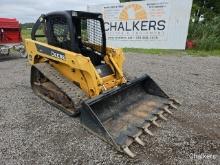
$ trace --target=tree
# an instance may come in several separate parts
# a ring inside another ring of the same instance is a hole
[[[215,17],[220,15],[220,1],[212,0],[195,0],[193,1],[192,12],[192,18],[194,18],[196,23],[199,22],[199,18],[202,16],[204,17],[205,21],[209,21],[213,19]]]

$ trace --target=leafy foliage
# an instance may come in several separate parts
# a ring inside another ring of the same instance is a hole
[[[191,14],[191,20],[195,20],[190,22],[188,37],[188,39],[194,40],[196,44],[197,49],[204,50],[209,50],[220,49],[220,1],[212,0],[194,0],[194,1]],[[203,16],[204,20],[200,20],[201,16]]]
[[[189,31],[188,39],[191,39],[195,42],[198,49],[209,50],[219,49],[220,47],[220,17],[216,17],[211,20],[206,22],[202,22],[196,23],[195,22],[190,24]]]
[[[202,16],[204,17],[205,21],[209,21],[212,20],[213,16],[214,18],[215,16],[220,14],[220,1],[212,0],[194,0],[193,2],[192,11],[192,15],[191,17],[195,19],[195,22],[199,22],[199,18]]]
[[[25,29],[28,28],[32,28],[34,24],[35,23],[25,23],[21,25],[23,29],[24,27]]]

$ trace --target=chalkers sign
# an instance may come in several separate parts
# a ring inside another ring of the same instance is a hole
[[[108,46],[121,47],[149,48],[174,49],[184,49],[187,34],[191,8],[192,4],[192,0],[185,0],[184,2],[173,0],[145,0],[147,1],[136,2],[132,2],[115,4],[88,6],[88,10],[94,12],[102,12],[105,23],[105,26],[107,42]]]

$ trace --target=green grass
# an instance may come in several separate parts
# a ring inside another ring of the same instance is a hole
[[[22,38],[23,40],[29,38],[31,38],[31,28],[30,30],[28,29],[23,29],[21,30]]]
[[[30,39],[31,37],[31,29],[27,29],[25,28],[24,30],[24,27],[21,31],[23,41],[26,39]],[[46,42],[46,38],[44,37],[40,38],[38,38],[37,41]],[[39,30],[37,34],[43,34],[43,30]]]
[[[162,55],[181,56],[185,55],[198,56],[219,56],[220,58],[220,49],[218,50],[207,51],[203,50],[197,50],[193,49],[189,50],[171,50],[167,49],[169,50],[161,49],[148,49],[132,48],[124,48],[123,50],[126,52],[131,52],[145,54]]]
[[[191,49],[193,50],[186,50],[186,51],[188,55],[197,56],[205,56],[203,57],[210,56],[219,56],[220,58],[220,49],[207,51],[205,50],[195,50]]]
[[[216,50],[204,51],[206,50],[193,50],[195,49],[189,50],[173,50],[155,49],[150,49],[132,48],[124,48],[123,50],[126,52],[131,52],[143,54],[163,55],[180,56],[186,55],[199,56],[219,56],[220,58],[220,49]],[[26,29],[22,29],[22,36],[23,40],[29,38],[31,38],[31,30]],[[42,38],[41,40],[44,42],[46,40]]]

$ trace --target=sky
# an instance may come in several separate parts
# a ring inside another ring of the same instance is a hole
[[[17,18],[21,23],[34,22],[35,22],[40,15],[43,14],[53,11],[72,10],[84,10],[84,12],[87,8],[87,5],[103,4],[112,3],[116,3],[120,1],[118,0],[0,0],[1,1],[0,10],[0,17],[13,18]]]

